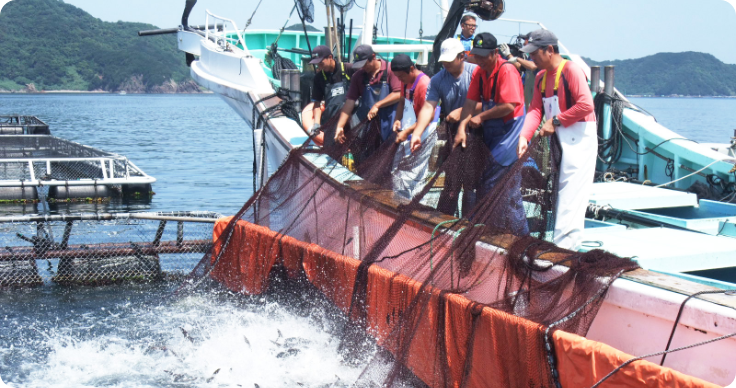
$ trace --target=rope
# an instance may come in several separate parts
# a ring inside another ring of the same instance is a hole
[[[606,380],[624,367],[635,361],[641,360],[642,359],[675,352],[692,348],[699,346],[705,345],[721,340],[729,338],[736,336],[736,333],[733,333],[726,335],[709,340],[674,349],[667,351],[663,351],[642,356],[630,359],[622,364],[600,380],[590,388],[596,388]]]
[[[590,298],[586,303],[568,315],[557,321],[551,324],[545,329],[544,336],[545,348],[547,355],[547,361],[550,368],[554,383],[556,388],[562,388],[559,378],[559,373],[556,368],[556,360],[553,347],[551,340],[550,332],[554,327],[569,321],[599,298],[605,294],[614,280],[618,278],[625,271],[621,269],[616,275],[611,277],[605,286],[600,288],[597,293]]]
[[[657,188],[669,185],[671,184],[690,177],[697,174],[710,167],[716,163],[722,161],[720,160],[715,160],[699,170],[687,175],[672,181],[662,184],[653,187]]]
[[[459,219],[455,219],[457,220],[450,220],[444,221],[436,225],[431,235],[430,242],[430,270],[434,269],[433,268],[433,246],[434,236],[437,231],[442,225],[450,223],[455,223],[459,221]]]
[[[698,292],[689,296],[682,302],[674,323],[665,351],[669,350],[677,327],[684,309],[686,303],[691,299],[704,294],[708,294],[727,293],[725,294],[733,293],[733,291],[727,290],[714,290],[712,291],[704,291]],[[663,365],[667,354],[664,354],[661,361],[660,366],[664,366]]]
[[[248,19],[246,24],[243,30],[243,34],[245,32],[247,28],[251,25],[252,20],[256,13],[258,9],[261,4],[262,0],[259,0],[259,1],[250,18]]]

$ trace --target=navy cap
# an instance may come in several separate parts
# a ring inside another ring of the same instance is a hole
[[[558,40],[555,34],[548,30],[542,29],[538,29],[530,33],[528,43],[519,51],[526,53],[530,53],[535,51],[540,48],[549,46],[550,45],[558,45]]]
[[[331,51],[327,46],[323,45],[317,45],[312,51],[312,60],[308,64],[317,64],[329,56],[333,55]]]
[[[394,56],[391,62],[391,69],[393,72],[398,71],[406,71],[410,69],[414,64],[411,58],[406,54],[398,54]]]
[[[485,32],[477,34],[473,41],[473,47],[470,53],[472,55],[487,56],[497,48],[497,41],[495,37],[490,33]]]
[[[375,53],[370,45],[360,45],[355,48],[353,55],[353,64],[352,68],[356,70],[362,68],[368,60],[372,58]]]

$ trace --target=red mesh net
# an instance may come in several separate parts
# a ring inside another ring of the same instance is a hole
[[[624,271],[638,268],[634,262],[596,250],[582,254],[557,248],[552,243],[559,150],[547,139],[534,139],[526,155],[507,168],[496,164],[479,136],[470,134],[466,148],[450,148],[454,129],[444,124],[430,130],[419,152],[411,153],[391,139],[381,143],[377,123],[367,122],[348,131],[347,141],[322,150],[305,145],[292,151],[286,161],[232,219],[219,223],[215,231],[215,246],[194,271],[195,278],[209,275],[233,291],[254,294],[264,292],[274,268],[284,268],[288,277],[306,279],[347,315],[354,331],[370,333],[385,352],[369,364],[356,386],[394,386],[408,374],[430,387],[488,386],[489,382],[506,387],[538,387],[555,386],[553,336],[545,334],[549,328],[585,335],[609,284]],[[353,161],[357,175],[335,161]],[[343,340],[347,350],[352,346],[348,329]]]

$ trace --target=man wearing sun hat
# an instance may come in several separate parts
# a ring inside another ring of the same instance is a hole
[[[598,144],[596,119],[593,100],[584,71],[573,62],[563,59],[559,52],[558,39],[551,31],[540,29],[532,32],[527,43],[521,50],[529,55],[540,70],[535,79],[534,93],[524,127],[518,139],[518,155],[524,154],[544,115],[546,119],[540,131],[540,136],[557,136],[563,151],[559,169],[558,192],[555,216],[554,243],[561,247],[575,250],[581,241],[589,195],[594,178]]]
[[[492,191],[510,169],[511,165],[518,159],[517,152],[518,138],[524,123],[524,102],[523,87],[520,75],[515,66],[500,57],[496,38],[491,33],[481,33],[476,35],[471,53],[479,67],[474,71],[455,140],[453,146],[466,146],[468,128],[482,133],[483,141],[488,148],[491,155],[478,186],[476,195],[479,201]],[[517,235],[528,235],[528,227],[520,191],[511,189],[509,201],[511,207],[508,211],[506,229]],[[520,175],[512,177],[508,184],[520,185]],[[477,103],[482,103],[482,110],[477,115],[475,111]]]

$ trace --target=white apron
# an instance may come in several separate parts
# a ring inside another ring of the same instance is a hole
[[[421,135],[422,146],[417,152],[412,153],[410,147],[411,136],[405,141],[400,143],[393,160],[392,171],[392,181],[394,192],[406,198],[411,198],[423,189],[428,180],[429,172],[429,163],[437,138],[436,130],[437,122],[432,121]],[[402,118],[402,130],[416,122],[416,118],[412,101],[406,98],[404,106],[404,112]]]
[[[561,144],[562,152],[559,175],[559,182],[554,235],[554,243],[560,247],[575,251],[581,242],[584,225],[585,215],[594,178],[598,143],[597,138],[597,126],[595,121],[592,122],[578,122],[568,127],[561,126],[556,128],[555,132]],[[546,117],[549,121],[555,116],[560,114],[559,100],[557,95],[542,99]]]

